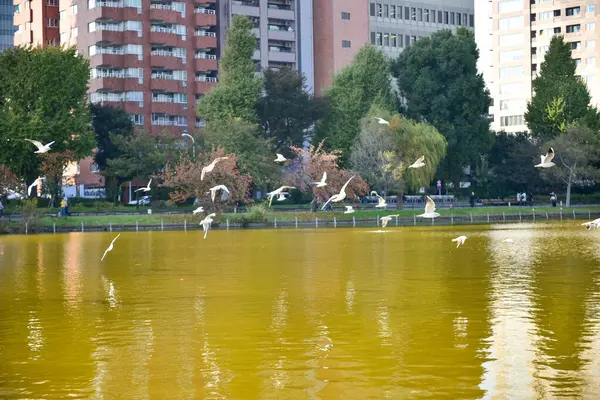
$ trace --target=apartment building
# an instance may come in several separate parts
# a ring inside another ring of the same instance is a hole
[[[16,30],[14,40],[14,45],[54,45],[59,44],[59,0],[14,0],[14,23]]]
[[[596,50],[596,28],[598,17],[598,5],[593,0],[494,0],[476,5],[476,38],[481,56],[479,66],[493,99],[493,105],[490,109],[490,113],[493,117],[492,129],[498,131],[515,132],[528,130],[524,118],[527,104],[532,94],[532,82],[539,70],[553,35],[561,34],[570,46],[578,67],[577,71],[587,83],[594,103],[598,104],[600,93],[597,80]]]
[[[314,25],[315,39],[315,83],[316,93],[322,93],[324,89],[331,85],[333,74],[350,64],[359,49],[366,43],[370,43],[382,50],[389,58],[395,58],[406,48],[419,38],[429,35],[441,29],[455,29],[461,25],[472,29],[474,25],[474,0],[427,0],[415,1],[393,0],[313,0],[315,12]]]
[[[242,15],[247,16],[253,20],[255,26],[253,31],[257,38],[257,46],[253,56],[256,63],[258,72],[268,68],[275,69],[286,67],[296,70],[304,74],[307,80],[307,86],[312,89],[314,85],[313,36],[312,4],[310,0],[219,0],[219,30],[220,48],[224,47],[226,40],[226,33],[230,26],[233,15]]]
[[[13,46],[14,42],[14,38],[15,30],[13,21],[14,17],[14,8],[13,4],[9,3],[0,5],[0,51],[2,51]]]

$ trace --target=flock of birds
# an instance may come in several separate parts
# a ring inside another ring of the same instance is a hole
[[[296,187],[284,185],[273,191],[267,193],[270,208],[273,199],[277,197],[276,201],[286,201],[286,191]],[[427,195],[424,213],[416,215],[421,218],[432,219],[441,215],[436,212],[435,202]],[[325,209],[329,203],[337,203],[343,201],[346,197],[346,187],[355,176],[351,176],[342,187],[339,192],[331,196],[325,203],[321,209]],[[553,148],[549,148],[547,155],[542,155],[540,163],[534,166],[538,168],[550,168],[556,165],[553,161],[555,154]],[[218,157],[201,170],[201,181],[203,181],[207,174],[213,171],[216,165],[220,162],[228,159],[228,157]],[[34,140],[24,139],[34,144],[37,148],[36,154],[43,154],[51,150],[52,142],[45,144]],[[205,240],[216,213],[209,213],[200,223],[203,227]],[[222,191],[230,194],[229,190],[225,185],[221,184],[210,188],[208,192],[213,203],[218,192]],[[387,208],[387,201],[375,191],[371,191],[371,196],[376,196],[378,201],[376,208]],[[425,156],[422,156],[406,168],[410,169],[417,169],[425,166]],[[395,217],[399,217],[399,213],[380,217],[382,229]],[[587,230],[600,228],[600,218],[593,221],[583,223]],[[327,187],[327,175],[325,171],[320,181],[311,183],[318,188]],[[467,236],[462,235],[451,240],[459,247],[465,243]],[[107,253],[111,251],[120,234],[118,234],[112,241],[102,256],[101,261],[106,257]],[[38,186],[44,178],[40,177],[28,188],[29,197],[34,186]],[[288,160],[281,154],[277,153],[274,162],[282,163]],[[146,193],[151,190],[152,178],[147,186],[136,190]],[[343,214],[350,214],[355,212],[352,206],[345,206],[346,210]],[[382,118],[376,117],[379,124],[389,125],[389,122]],[[205,212],[202,206],[193,211],[193,215]],[[504,243],[514,243],[514,239],[504,239]]]

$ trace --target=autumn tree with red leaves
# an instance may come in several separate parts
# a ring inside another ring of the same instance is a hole
[[[341,151],[335,150],[328,152],[324,150],[323,144],[324,140],[316,147],[312,144],[308,150],[292,146],[290,148],[295,155],[294,164],[290,166],[288,175],[286,179],[288,184],[294,186],[303,192],[312,191],[314,199],[324,202],[339,191],[349,178],[354,175],[356,176],[349,184],[346,190],[348,199],[358,199],[359,195],[368,195],[369,187],[365,180],[357,174],[350,171],[339,168],[339,159],[341,155]],[[313,182],[317,182],[321,180],[324,172],[327,172],[327,186],[318,189]]]
[[[252,180],[250,175],[240,173],[237,167],[238,157],[233,154],[226,154],[222,148],[217,148],[212,151],[207,151],[199,154],[196,161],[185,157],[175,163],[168,164],[161,177],[164,182],[160,185],[174,190],[170,194],[172,202],[181,203],[190,197],[195,197],[200,205],[204,207],[206,213],[223,211],[225,206],[249,199],[250,187]],[[219,191],[213,204],[209,191],[210,188],[222,184],[229,188],[230,194],[226,201],[221,201],[221,191]],[[201,180],[202,168],[208,165],[217,157],[228,157],[228,159],[218,162],[213,170],[205,175],[204,180]]]
[[[7,195],[13,191],[18,193],[22,190],[23,186],[21,182],[17,176],[7,167],[3,165],[0,165],[0,198]]]

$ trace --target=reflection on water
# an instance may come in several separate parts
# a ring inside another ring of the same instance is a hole
[[[363,229],[339,229],[264,231],[216,231],[204,242],[199,232],[124,233],[104,263],[98,261],[111,238],[110,234],[78,234],[0,238],[0,396],[11,398],[63,397],[109,399],[194,398],[328,399],[475,398],[493,399],[596,398],[600,388],[600,235],[567,222],[555,225],[533,224],[454,228],[450,227],[388,228],[382,236]],[[465,234],[470,240],[456,250],[450,239]]]

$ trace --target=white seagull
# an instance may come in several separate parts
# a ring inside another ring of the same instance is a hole
[[[464,243],[467,238],[467,236],[460,236],[452,240],[452,242],[457,242],[457,248],[464,244]]]
[[[440,214],[436,212],[435,203],[428,195],[426,198],[426,202],[425,211],[423,214],[417,215],[420,217],[427,218],[431,219],[440,216]]]
[[[151,191],[151,186],[152,180],[151,178],[146,187],[143,187],[135,190],[135,192],[142,191],[146,193],[147,192]]]
[[[208,165],[202,168],[201,175],[201,181],[203,180],[206,174],[207,173],[212,172],[218,162],[229,159],[227,158],[229,157],[219,157],[214,160]]]
[[[209,189],[209,192],[211,195],[212,202],[216,201],[215,200],[216,192],[219,190],[223,190],[228,193],[231,193],[225,185],[218,185]]]
[[[346,210],[344,213],[345,214],[350,214],[355,212],[355,209],[354,211],[353,206],[345,206]]]
[[[380,218],[382,224],[382,228],[385,228],[390,220],[394,217],[399,217],[399,214],[394,214],[396,215],[391,215],[385,216]]]
[[[38,177],[28,188],[28,196],[31,197],[31,193],[33,188],[36,187],[40,188],[38,187],[41,185],[42,181],[46,179],[45,177]]]
[[[407,167],[410,168],[408,169],[412,168],[416,169],[425,166],[424,160],[425,158],[426,157],[422,156],[411,165]]]
[[[322,177],[320,181],[318,182],[313,182],[313,184],[315,184],[317,188],[319,188],[327,186],[326,180],[327,178],[327,172],[324,172]]]
[[[346,194],[345,192],[346,188],[349,183],[355,176],[353,176],[349,178],[349,179],[343,186],[338,194],[335,194],[331,196],[329,200],[323,205],[322,210],[326,207],[329,202],[339,202],[345,199],[346,198]]]
[[[195,214],[193,215],[204,212],[204,210],[202,206],[198,207],[197,209],[193,210],[193,214]]]
[[[378,198],[378,204],[374,207],[377,208],[384,208],[388,205],[387,204],[386,200],[375,191],[372,191],[370,194],[371,196],[374,195]]]
[[[550,148],[545,156],[543,154],[541,157],[541,163],[534,166],[537,168],[549,168],[555,166],[555,165],[552,161],[554,158],[555,154],[553,148]]]
[[[207,233],[210,228],[213,221],[213,217],[217,216],[216,215],[215,213],[210,213],[212,214],[207,215],[199,224],[203,226],[204,234],[204,239],[206,239]]]
[[[38,149],[38,150],[34,152],[39,154],[46,153],[51,149],[50,146],[56,142],[54,141],[53,141],[45,145],[38,141],[28,139],[24,139],[34,144]]]
[[[295,187],[289,186],[282,186],[277,189],[271,192],[267,193],[267,195],[269,199],[269,208],[271,205],[273,197],[277,196],[281,196],[283,191],[284,191],[287,189],[295,189]],[[279,200],[277,201],[283,201],[281,200],[277,199]]]
[[[101,259],[102,262],[103,260],[109,251],[113,250],[113,249],[115,241],[117,240],[120,235],[120,232],[112,241],[108,247],[105,251]]]
[[[386,120],[382,118],[378,117],[375,118],[377,119],[379,124],[385,125],[389,125],[389,122]]]
[[[285,194],[282,193],[278,195],[277,201],[285,201],[286,199]]]
[[[277,162],[284,162],[288,160],[281,154],[277,153],[276,153],[277,157],[274,161]]]
[[[600,225],[600,217],[599,219],[595,219],[595,220],[590,222],[586,222],[580,225],[587,227],[585,228],[588,230],[590,230],[593,226],[596,230]]]
[[[504,243],[512,243],[510,244],[514,243],[514,239],[510,238],[506,238],[508,239],[504,239],[503,242]]]

